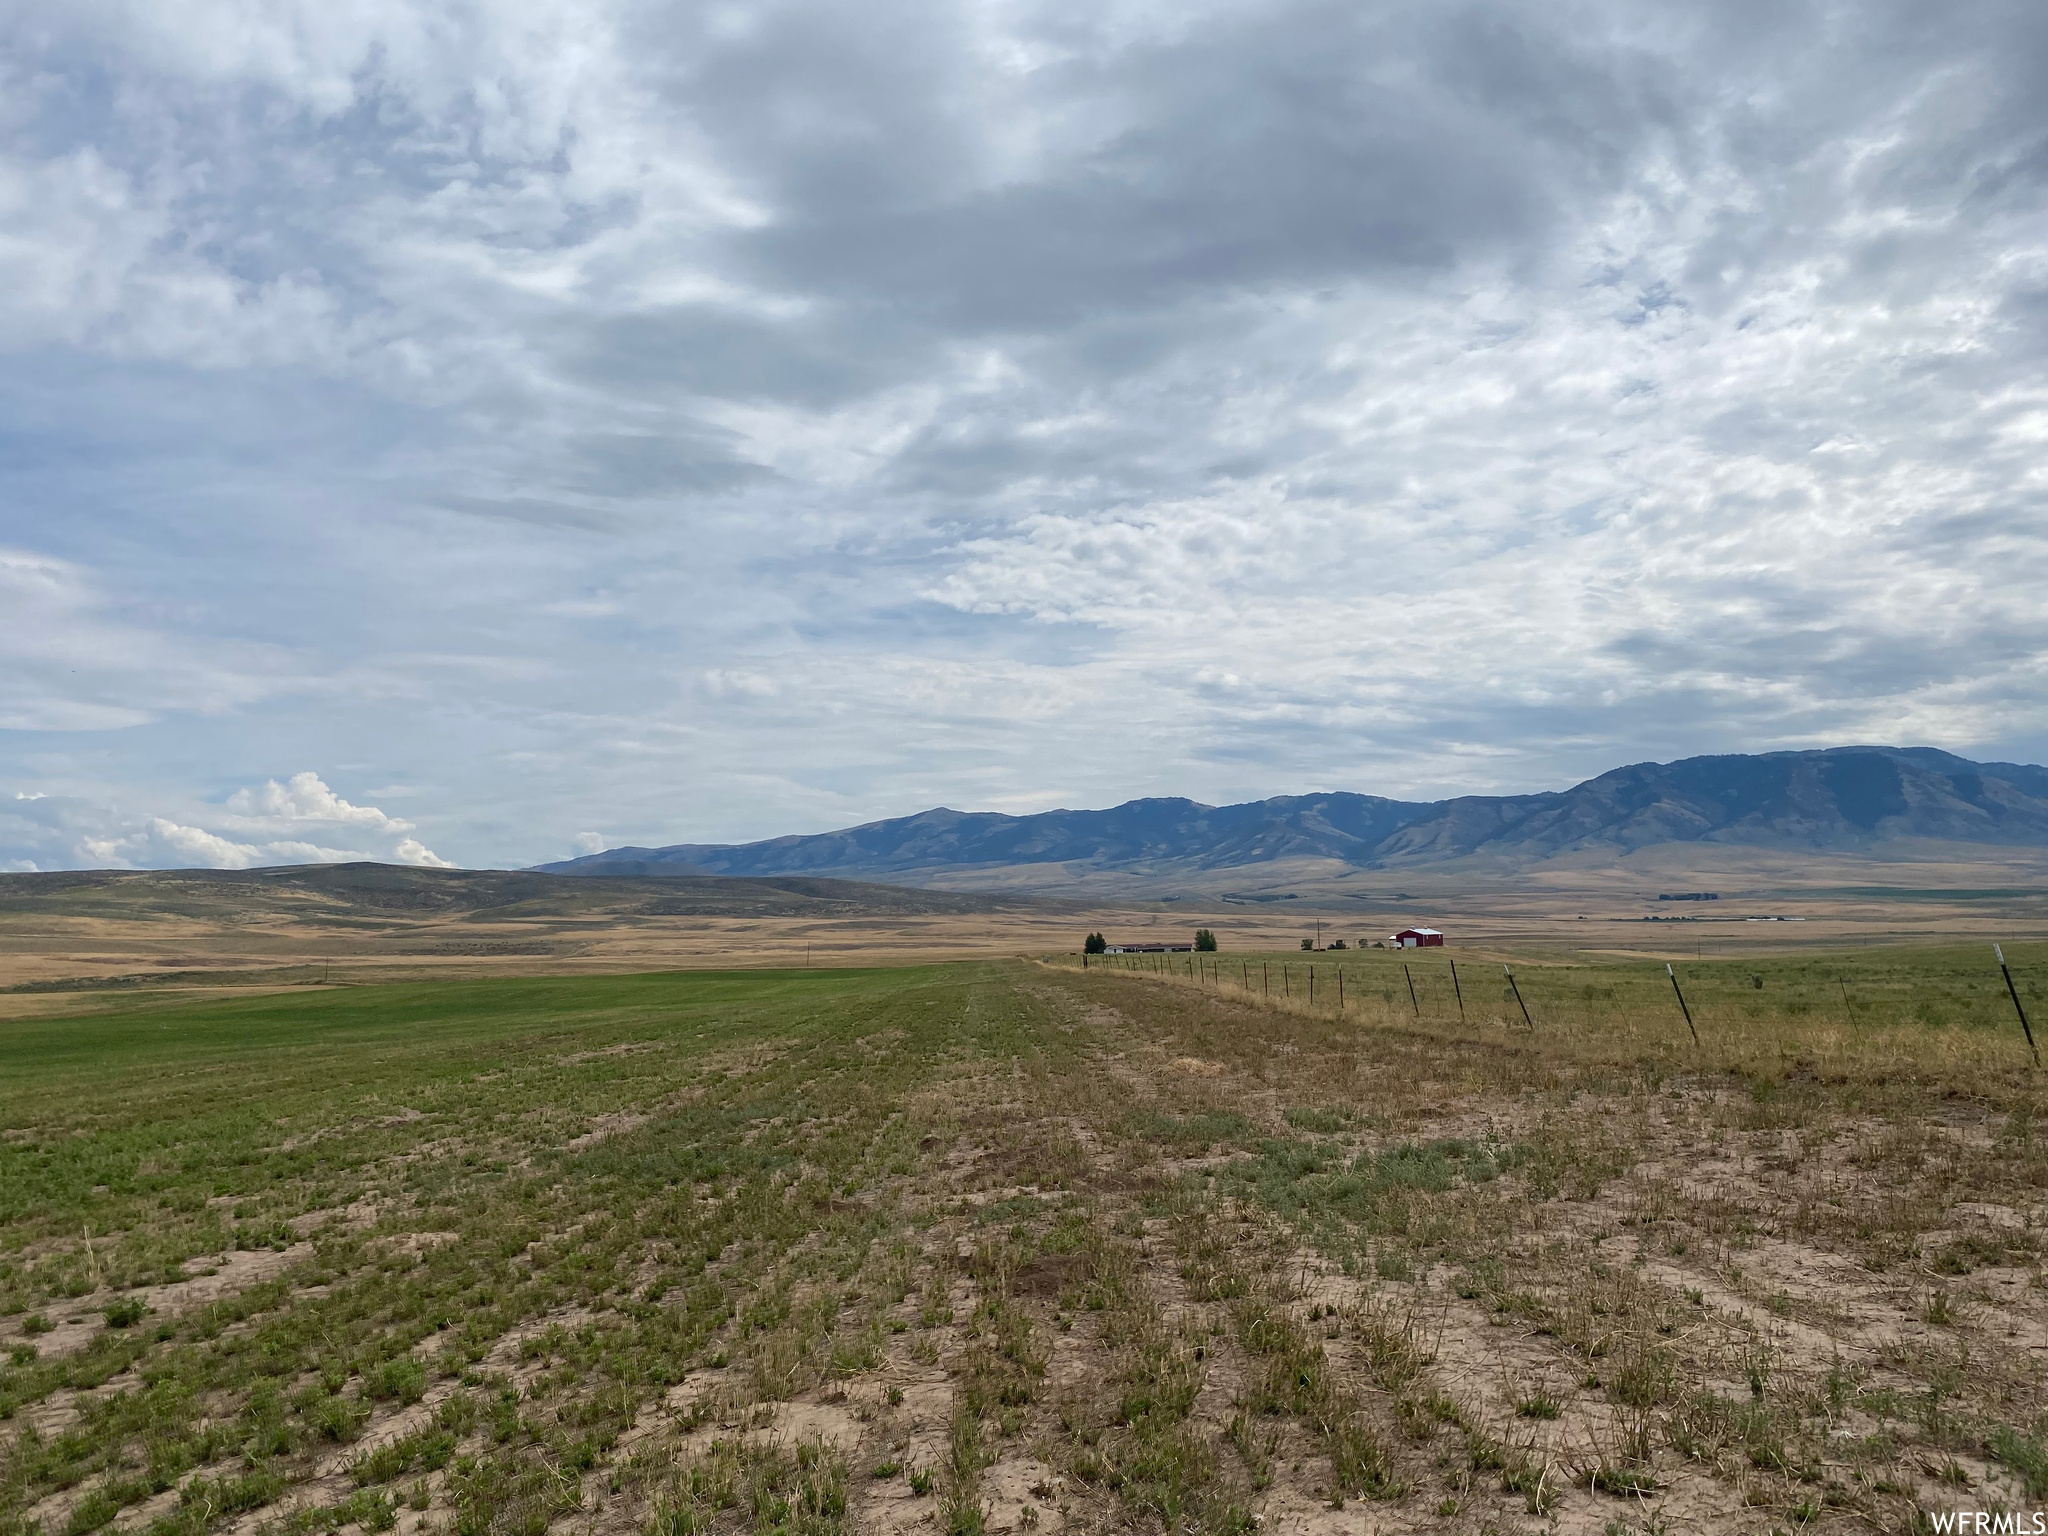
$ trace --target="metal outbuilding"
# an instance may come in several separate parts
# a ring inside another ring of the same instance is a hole
[[[1444,935],[1439,931],[1424,926],[1402,930],[1389,936],[1389,944],[1394,947],[1406,948],[1413,947],[1440,947],[1444,945]]]

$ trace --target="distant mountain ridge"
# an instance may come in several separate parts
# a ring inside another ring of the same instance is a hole
[[[2024,847],[2048,845],[2048,767],[1973,762],[1936,749],[1856,746],[1763,754],[1710,756],[1620,767],[1564,791],[1409,802],[1344,792],[1288,796],[1218,808],[1179,798],[1141,799],[1100,812],[1059,810],[1021,816],[936,809],[832,832],[745,843],[614,849],[537,868],[566,876],[763,875],[902,876],[919,872],[1051,864],[1215,870],[1296,858],[1333,859],[1362,868],[1402,867],[1480,855],[1532,860],[1585,849],[1629,850],[1671,842],[1703,842],[1790,849],[1852,850],[1903,837]]]

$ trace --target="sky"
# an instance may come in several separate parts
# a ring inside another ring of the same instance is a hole
[[[2048,7],[2014,3],[1602,3],[1028,0],[718,4],[501,0],[0,0],[0,869],[266,864],[352,857],[510,867],[615,845],[747,840],[947,806],[1019,812],[1173,794],[1218,803],[1329,788],[1413,798],[1560,788],[1624,762],[1871,741],[2038,763],[2048,747]]]

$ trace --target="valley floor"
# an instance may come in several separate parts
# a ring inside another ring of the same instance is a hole
[[[1724,1017],[1703,1043],[1598,1010],[1525,1028],[1489,993],[1465,1022],[1378,1007],[1339,1015],[1161,976],[1018,961],[898,970],[665,974],[363,987],[0,1023],[0,1415],[0,1528],[13,1533],[553,1533],[1129,1531],[1913,1531],[1934,1511],[2048,1507],[2048,1090],[2010,1027],[1909,1017],[1856,1030],[1790,1012]]]
[[[0,1019],[95,1010],[118,994],[246,995],[250,990],[501,976],[617,975],[700,967],[900,966],[1078,951],[1084,934],[1100,930],[1113,942],[1186,942],[1206,927],[1235,955],[1343,940],[1353,949],[1418,923],[1445,931],[1455,949],[1483,954],[1717,959],[1967,941],[1988,957],[1992,943],[2048,939],[2048,857],[2039,850],[1919,848],[1915,860],[1673,844],[1621,858],[1555,859],[1522,869],[1431,868],[1368,872],[1327,860],[1278,861],[1203,874],[1083,874],[1061,865],[949,874],[964,889],[1021,882],[975,911],[918,911],[929,892],[863,887],[849,901],[799,900],[779,914],[754,882],[736,881],[726,902],[703,881],[673,883],[685,900],[658,900],[665,882],[558,879],[550,891],[508,903],[462,889],[539,877],[350,867],[298,872],[295,883],[180,873],[14,876],[0,895]],[[1715,891],[1714,902],[1659,900],[1661,894]]]

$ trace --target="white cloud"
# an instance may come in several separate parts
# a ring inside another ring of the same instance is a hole
[[[392,848],[393,857],[400,863],[421,867],[448,868],[457,867],[449,861],[442,859],[417,840],[409,837],[400,839]]]
[[[362,861],[454,868],[411,835],[413,824],[387,816],[375,807],[355,807],[334,794],[317,775],[305,771],[281,785],[274,781],[230,795],[228,804],[261,808],[257,814],[234,814],[213,818],[219,831],[158,815],[133,815],[116,807],[73,798],[17,792],[12,802],[0,802],[0,854],[27,868],[196,868],[241,869],[264,866]],[[349,845],[315,840],[322,829],[348,828]],[[253,832],[273,835],[248,838],[228,834]]]
[[[314,772],[304,770],[281,785],[275,778],[258,787],[238,789],[224,802],[231,815],[226,824],[256,828],[299,825],[308,823],[345,825],[396,833],[411,832],[413,824],[390,816],[375,806],[356,806],[338,796]]]

